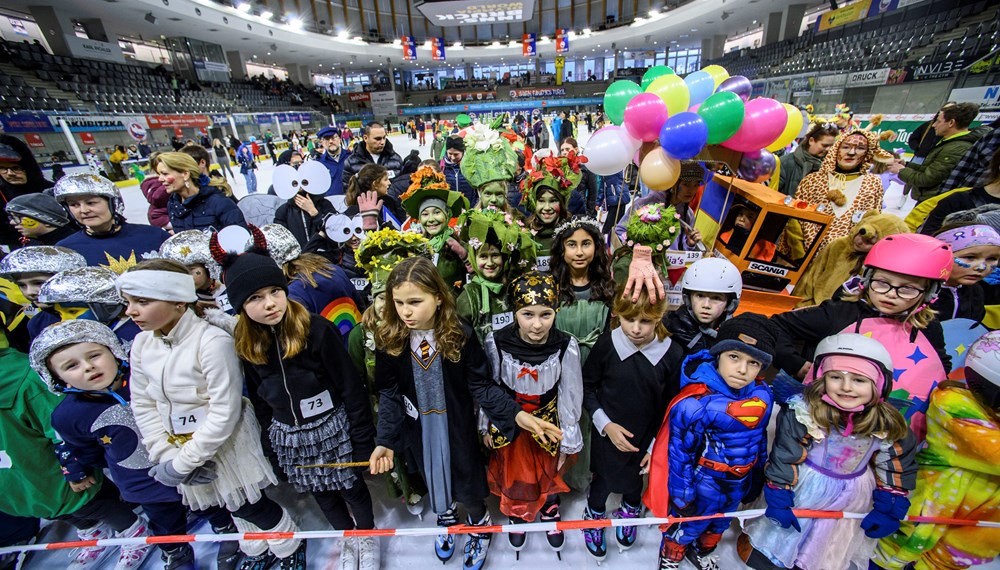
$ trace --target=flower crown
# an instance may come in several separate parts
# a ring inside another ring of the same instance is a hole
[[[431,166],[423,166],[411,175],[411,184],[401,196],[401,200],[405,200],[412,197],[420,190],[428,189],[449,191],[451,189],[444,174],[436,171]]]
[[[558,242],[583,226],[588,226],[592,229],[599,235],[603,235],[603,226],[593,218],[585,217],[569,219],[556,228],[553,235],[554,242]]]
[[[626,227],[626,245],[630,247],[637,245],[649,246],[657,251],[663,251],[669,247],[679,234],[681,225],[680,217],[673,206],[665,206],[661,204],[649,204],[641,207],[631,215]]]

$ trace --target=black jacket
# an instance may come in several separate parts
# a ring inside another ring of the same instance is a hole
[[[310,314],[310,322],[308,343],[304,350],[291,359],[284,359],[279,355],[276,341],[271,343],[266,365],[244,364],[248,393],[260,418],[269,418],[287,425],[295,426],[313,422],[344,405],[347,415],[354,460],[367,460],[374,448],[375,429],[366,385],[362,375],[355,368],[346,350],[343,337],[334,323],[317,314]],[[332,401],[331,410],[304,419],[300,403],[316,397],[328,390]]]
[[[942,321],[958,318],[970,319],[977,322],[981,321],[986,317],[984,289],[980,283],[967,286],[949,287],[943,287],[937,299],[931,306],[938,313],[937,318]]]
[[[25,246],[39,246],[43,245],[50,246],[54,246],[60,241],[72,235],[78,231],[72,224],[58,228],[56,228],[52,231],[36,238],[31,238],[26,240],[22,240]]]
[[[370,153],[369,153],[363,140],[361,140],[354,147],[344,166],[342,176],[342,181],[345,192],[352,176],[357,173],[367,164],[372,164],[376,162]],[[392,179],[402,168],[402,159],[393,149],[391,142],[387,140],[377,163],[390,171],[389,175]]]
[[[575,216],[583,216],[596,217],[596,202],[598,191],[598,182],[596,174],[588,170],[585,166],[581,166],[582,179],[579,185],[572,192],[569,199],[568,208],[571,214]]]
[[[30,149],[24,142],[16,137],[9,135],[0,134],[0,144],[8,145],[21,157],[20,164],[25,170],[27,181],[22,185],[11,185],[0,177],[0,209],[5,208],[7,203],[13,198],[24,195],[42,192],[52,187],[54,183],[44,178],[42,170]],[[19,247],[21,235],[10,223],[5,213],[0,212],[0,244],[6,245],[12,249]]]
[[[975,187],[969,190],[956,192],[941,199],[927,217],[919,232],[923,234],[933,236],[942,226],[946,217],[950,214],[992,204],[1000,204],[1000,199],[990,195],[981,187]]]
[[[478,502],[489,495],[485,471],[487,461],[481,450],[476,409],[478,404],[504,436],[512,441],[517,434],[516,415],[521,409],[491,377],[487,356],[471,327],[463,323],[462,328],[466,341],[458,362],[442,360],[451,454],[451,477],[454,499],[463,503]],[[376,351],[375,388],[379,395],[378,432],[376,443],[405,456],[407,467],[416,472],[423,473],[423,451],[420,422],[405,412],[403,397],[415,406],[417,399],[413,376],[411,351],[408,344],[398,357],[381,351]]]
[[[667,328],[674,342],[678,344],[686,356],[702,350],[708,349],[715,344],[715,335],[712,329],[710,334],[695,318],[686,306],[682,306],[675,310],[668,313],[665,318]]]
[[[773,363],[776,368],[782,369],[792,376],[796,375],[806,362],[812,362],[816,345],[825,337],[844,332],[855,332],[855,326],[859,326],[863,319],[886,317],[863,301],[855,301],[827,300],[820,305],[777,314],[771,317],[771,321],[776,325],[777,347]],[[951,370],[951,359],[945,347],[943,330],[939,321],[933,320],[922,332],[936,351],[946,372]],[[918,331],[914,330],[911,339],[915,337]]]
[[[322,196],[309,195],[318,211],[317,215],[311,216],[297,206],[294,197],[279,206],[275,213],[274,222],[288,229],[296,238],[300,246],[304,246],[317,232],[324,229],[324,221],[327,216],[335,212],[333,204]]]

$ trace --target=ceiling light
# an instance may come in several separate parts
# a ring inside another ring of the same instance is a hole
[[[691,31],[692,32],[696,32],[699,31],[695,28],[692,28]]]
[[[649,15],[651,18],[654,17],[659,14],[659,11],[656,9],[652,9],[649,11]]]
[[[289,27],[295,30],[300,30],[303,26],[303,21],[298,18],[291,18],[288,22]]]
[[[337,37],[340,39],[345,40],[349,38],[347,30],[343,30],[338,33]]]
[[[251,7],[252,6],[248,3],[243,2],[245,3],[240,3],[236,5],[236,9],[241,12],[246,13],[250,11]]]
[[[589,28],[584,28],[582,32],[585,35],[590,35],[591,33],[591,29]]]
[[[273,12],[270,11],[265,9],[261,14],[261,18],[267,19],[271,19],[273,16]]]

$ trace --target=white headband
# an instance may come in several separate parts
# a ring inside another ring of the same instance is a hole
[[[182,274],[178,272],[157,270],[141,270],[127,272],[119,276],[116,280],[116,286],[120,292],[136,297],[173,302],[184,302],[189,303],[198,301],[193,277],[188,274]]]

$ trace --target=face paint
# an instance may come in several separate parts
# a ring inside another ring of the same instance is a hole
[[[167,184],[172,186],[175,183],[176,179],[174,176],[166,176],[165,180]]]
[[[22,217],[21,220],[20,225],[25,228],[29,229],[33,229],[39,226],[40,222],[28,217]]]

